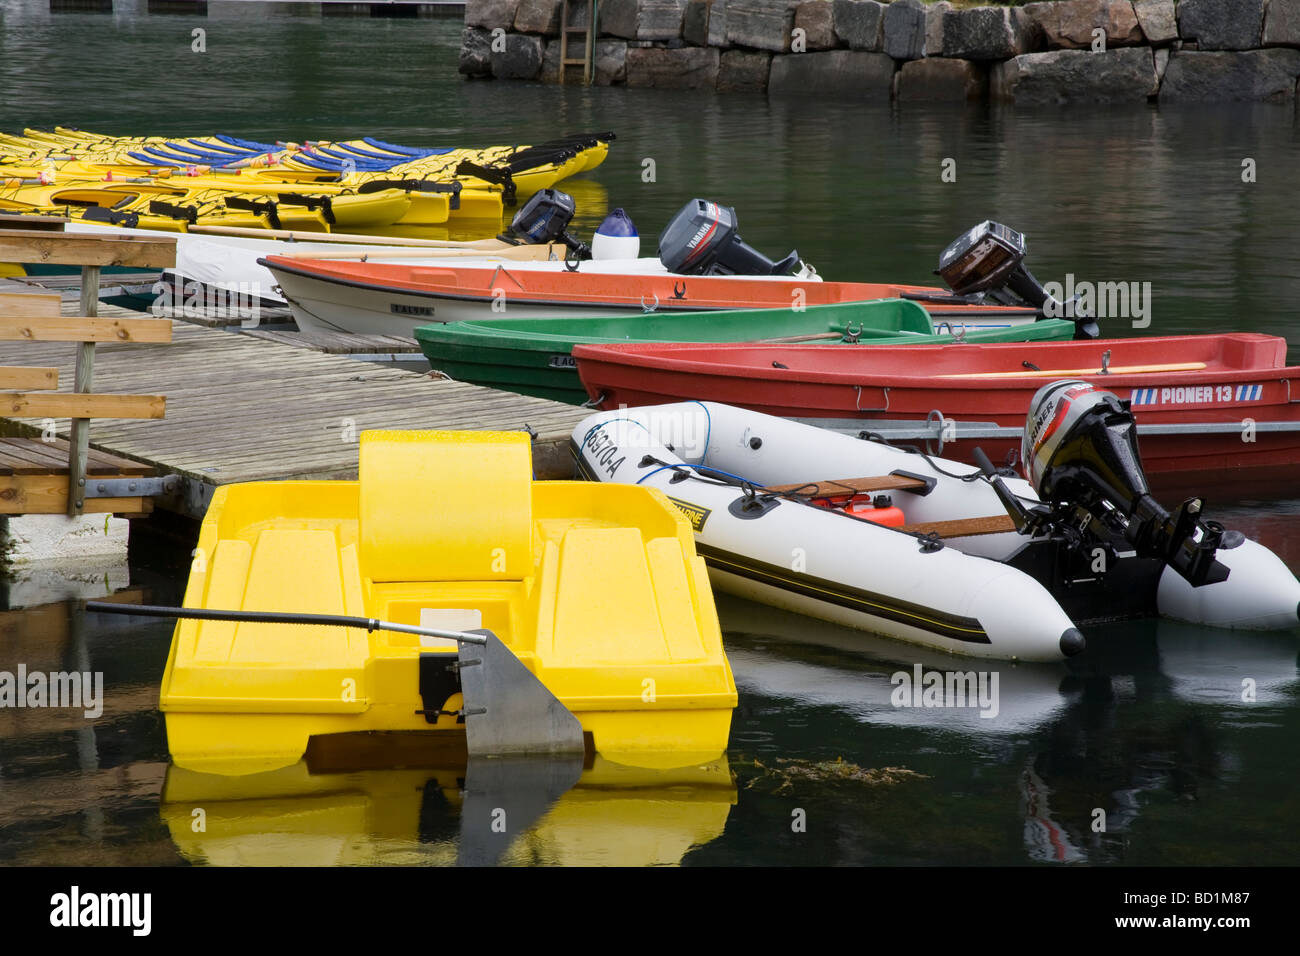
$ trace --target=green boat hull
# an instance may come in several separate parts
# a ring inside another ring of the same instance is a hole
[[[933,344],[953,341],[951,334],[933,334],[929,313],[916,303],[902,298],[791,309],[772,309],[677,313],[651,313],[635,316],[505,319],[422,325],[414,333],[431,367],[461,381],[578,405],[587,399],[571,354],[574,345],[640,342],[738,342],[793,338],[829,344]],[[986,329],[968,333],[963,339],[972,342],[1044,341],[1067,340],[1074,336],[1074,323],[1061,320],[1048,320],[1000,329]]]

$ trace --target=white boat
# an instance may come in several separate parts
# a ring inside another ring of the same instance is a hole
[[[972,466],[913,454],[891,446],[720,404],[695,402],[611,411],[590,416],[575,428],[571,442],[581,475],[594,480],[645,484],[661,489],[690,519],[714,584],[720,591],[919,644],[969,656],[1037,661],[1059,660],[1082,650],[1084,642],[1075,620],[1103,620],[1154,612],[1183,621],[1244,629],[1282,629],[1296,626],[1300,584],[1271,550],[1228,531],[1198,571],[1206,577],[1195,587],[1173,565],[1104,540],[1112,567],[1079,570],[1056,535],[1047,531],[1024,536],[1015,531],[997,488]],[[999,477],[1004,489],[1032,507],[1040,501],[1029,481]],[[838,487],[865,505],[855,514],[814,502],[831,499]],[[1180,546],[1210,545],[1202,532],[1194,529]],[[903,527],[884,525],[895,508]],[[1094,554],[1085,539],[1084,559]],[[889,503],[872,498],[888,493]]]
[[[299,265],[281,260],[258,260],[269,269],[300,330],[413,337],[415,327],[432,322],[444,323],[502,318],[503,312],[514,318],[568,317],[577,314],[600,316],[669,308],[668,301],[634,303],[631,307],[578,305],[566,300],[529,302],[509,295],[513,285],[510,276],[524,272],[579,272],[583,274],[632,278],[658,277],[675,278],[656,257],[641,257],[634,260],[588,260],[566,263],[563,259],[515,261],[466,258],[456,258],[455,267],[501,269],[499,286],[506,291],[504,296],[450,292],[402,291],[389,285],[324,275],[307,261]],[[395,264],[414,269],[447,265],[446,261],[370,256],[366,264]],[[709,280],[792,284],[791,276],[736,276],[709,276]],[[805,284],[823,281],[812,273],[796,281]]]
[[[271,255],[409,263],[413,265],[433,265],[451,258],[468,263],[483,264],[512,263],[511,268],[528,267],[527,259],[551,260],[558,268],[563,266],[553,244],[513,245],[493,240],[458,242],[416,241],[373,237],[364,242],[314,241],[307,239],[266,238],[198,231],[165,235],[176,240],[176,266],[163,271],[164,281],[182,292],[205,300],[218,290],[226,296],[278,306],[286,305],[273,274],[258,262],[260,258]],[[65,224],[65,231],[94,234],[137,235],[159,239],[158,231],[97,224],[77,220]]]

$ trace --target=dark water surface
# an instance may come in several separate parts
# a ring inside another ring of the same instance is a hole
[[[16,582],[0,610],[0,668],[103,670],[106,711],[93,722],[64,712],[0,710],[0,861],[21,863],[442,862],[464,861],[648,863],[1273,864],[1296,863],[1300,710],[1297,634],[1232,634],[1160,621],[1090,629],[1086,658],[1057,667],[970,664],[1000,673],[999,715],[892,707],[890,675],[913,666],[962,666],[907,647],[723,597],[719,606],[741,697],[726,761],[673,774],[637,774],[598,763],[508,847],[482,848],[462,829],[480,785],[461,770],[318,774],[292,767],[250,789],[220,789],[169,767],[157,694],[171,629],[82,614],[75,599],[130,586],[129,599],[178,602],[184,576],[183,547],[137,546],[131,569],[35,591]],[[1295,208],[1300,129],[1289,107],[1011,111],[987,107],[889,109],[807,100],[459,81],[454,69],[460,27],[456,22],[48,15],[41,5],[4,1],[0,39],[0,130],[60,124],[118,133],[229,133],[258,139],[369,135],[409,144],[532,142],[571,130],[614,129],[619,137],[604,167],[571,184],[587,231],[614,205],[625,205],[650,245],[661,224],[688,197],[703,195],[737,206],[746,240],[774,255],[796,247],[829,277],[926,281],[945,242],[984,217],[1008,222],[1031,237],[1031,263],[1039,278],[1152,282],[1154,333],[1240,329],[1291,335],[1300,284],[1300,219]],[[1288,488],[1277,501],[1242,500],[1230,487],[1210,494],[1236,503],[1214,515],[1262,540],[1300,570],[1300,505]],[[190,52],[193,27],[206,28],[207,53]],[[944,159],[956,159],[957,182],[940,182]],[[1242,183],[1242,160],[1254,159],[1258,181]],[[1106,813],[1105,833],[1092,830],[1098,808]],[[1255,701],[1242,701],[1243,680],[1255,686]]]

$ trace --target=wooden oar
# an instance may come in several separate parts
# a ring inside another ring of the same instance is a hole
[[[1208,367],[1205,362],[1184,362],[1159,364],[1124,366],[1111,366],[1106,371],[1099,367],[1068,369],[1028,369],[1012,371],[975,373],[952,373],[935,376],[946,379],[987,379],[1033,377],[1061,377],[1130,374],[1142,374],[1202,370]]]

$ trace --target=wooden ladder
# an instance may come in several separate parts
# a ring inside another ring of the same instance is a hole
[[[595,31],[591,28],[597,14],[597,0],[586,0],[587,12],[586,22],[579,26],[570,26],[570,0],[563,0],[560,30],[560,58],[559,81],[561,85],[565,84],[570,66],[583,66],[583,85],[590,85],[592,81]],[[584,53],[581,58],[569,57],[569,42],[571,35],[583,34]]]

